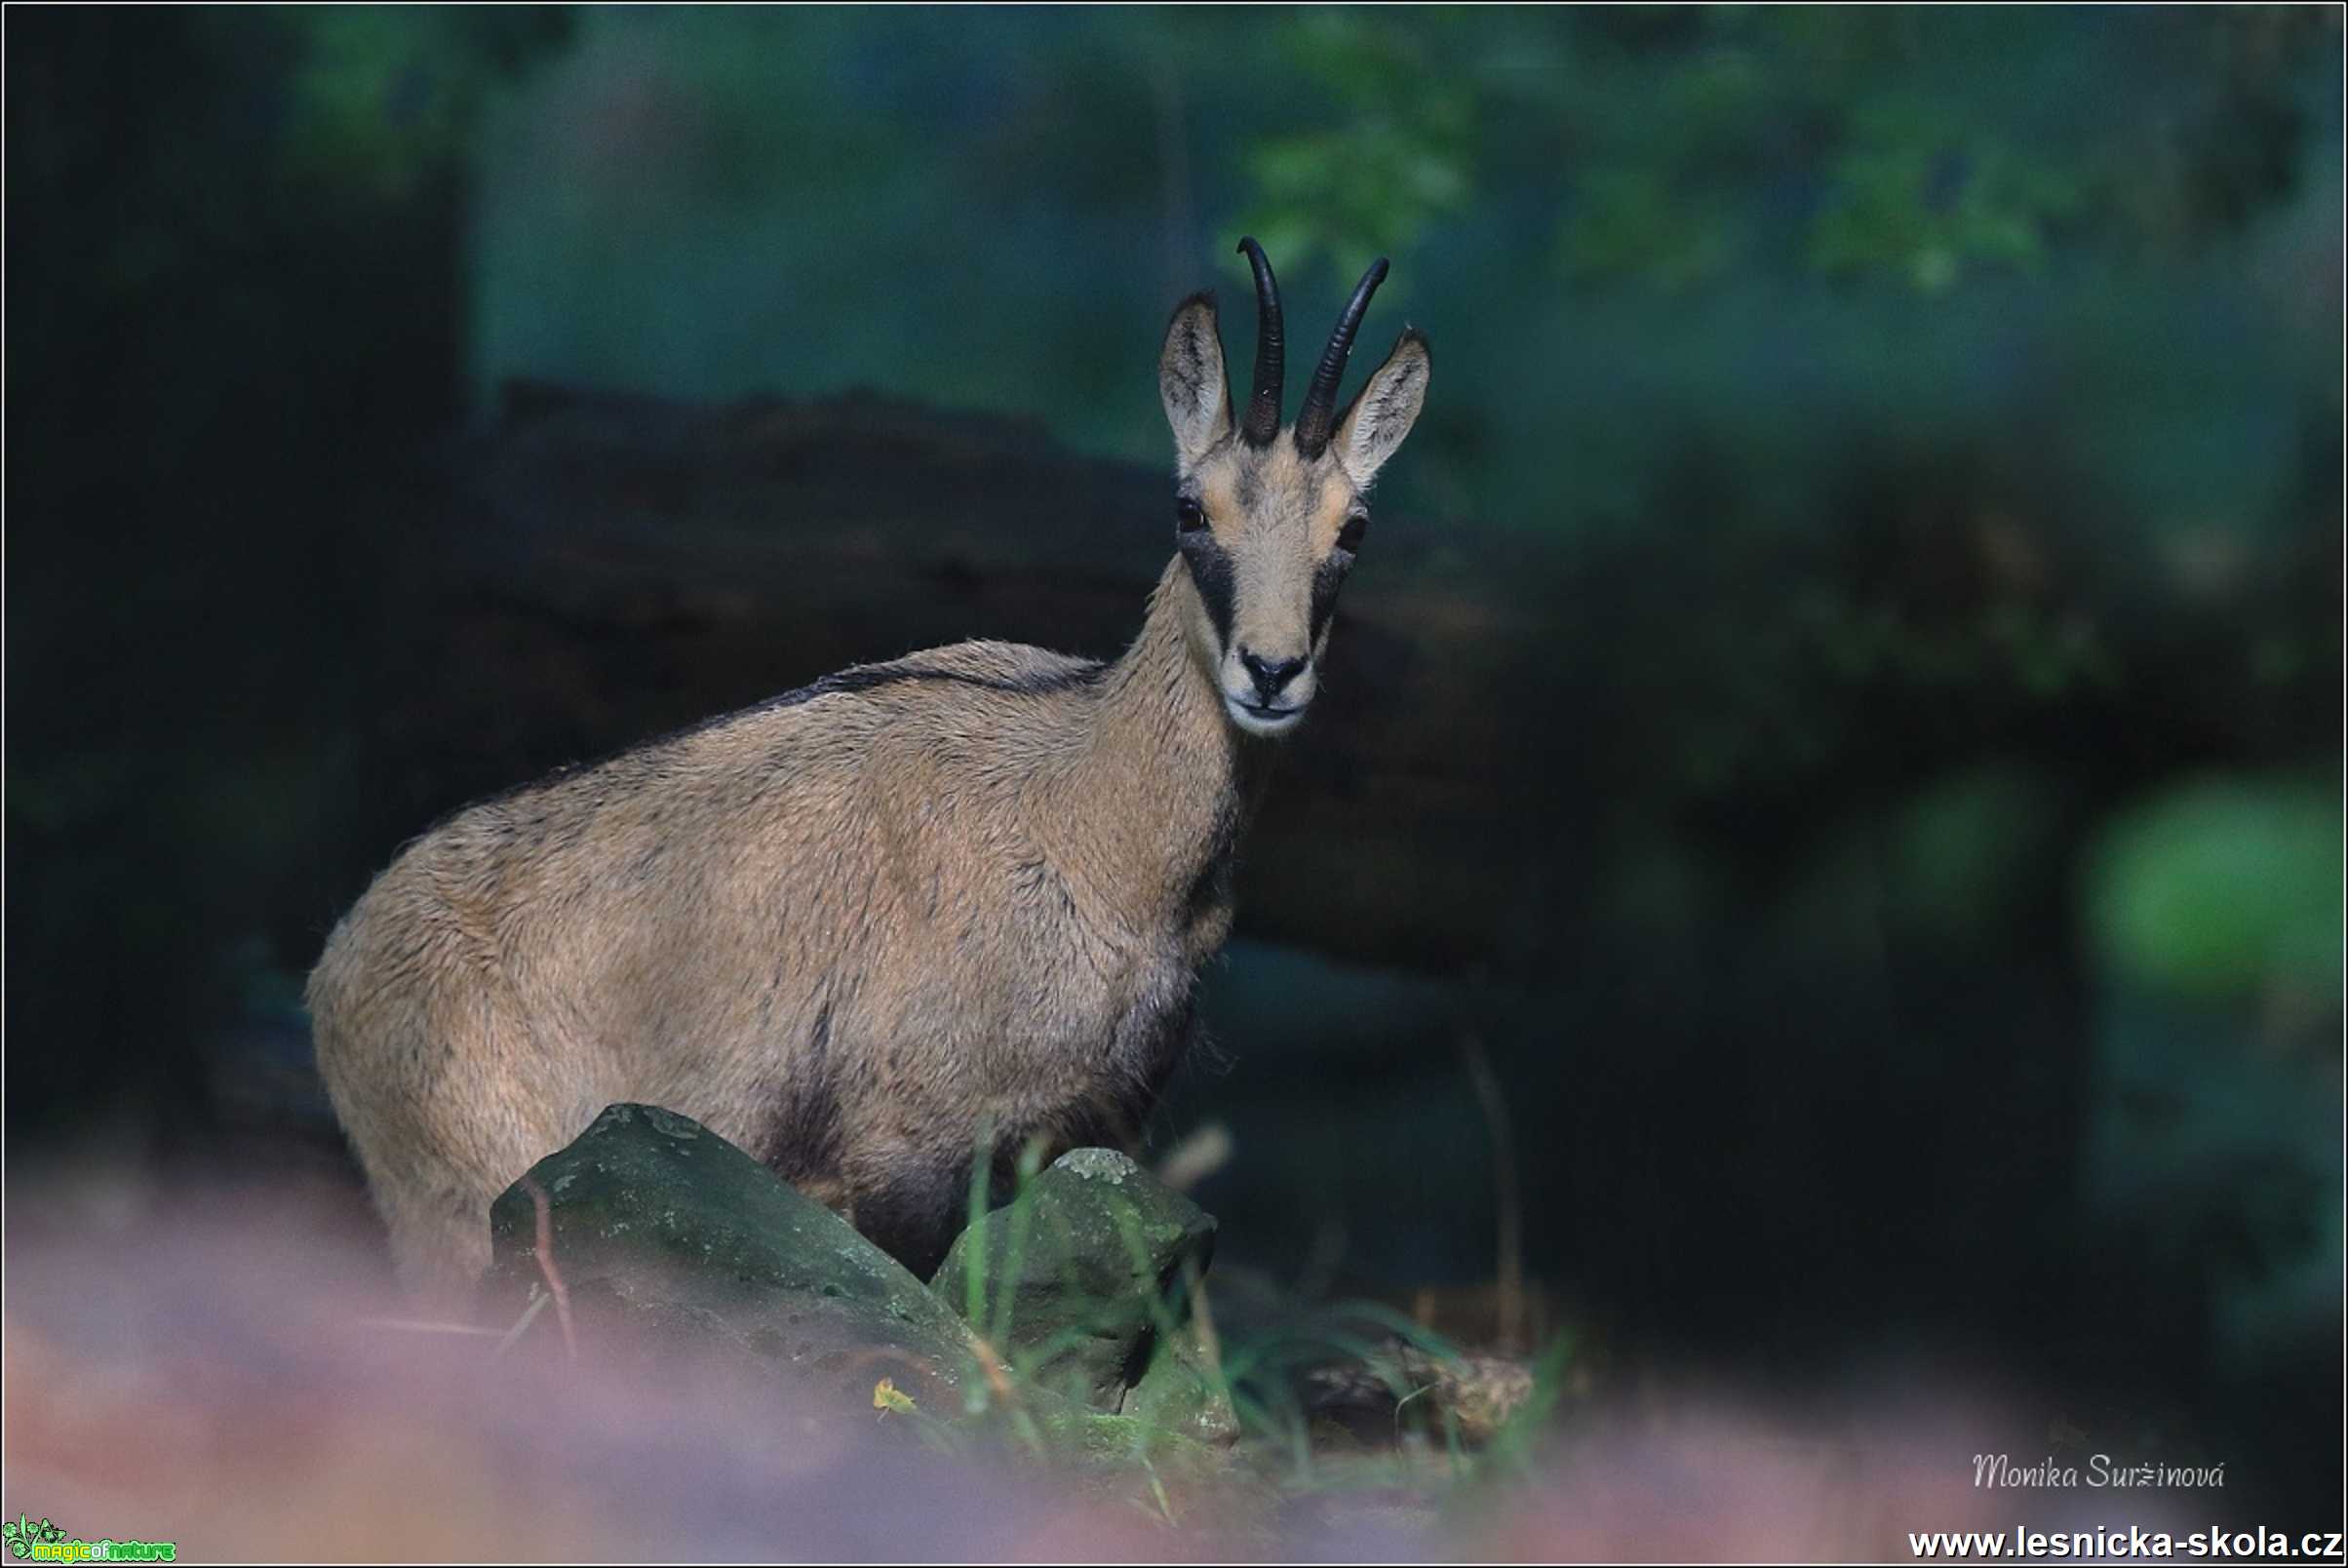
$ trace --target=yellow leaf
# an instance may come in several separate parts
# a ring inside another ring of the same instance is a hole
[[[883,1377],[875,1386],[873,1396],[873,1407],[884,1415],[892,1411],[902,1414],[912,1414],[916,1407],[915,1402],[910,1396],[896,1389],[891,1378]]]

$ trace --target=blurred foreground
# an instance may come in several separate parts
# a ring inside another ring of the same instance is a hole
[[[1304,1454],[1247,1440],[1224,1470],[1186,1475],[1046,1467],[1011,1454],[936,1452],[914,1421],[814,1389],[786,1404],[748,1395],[742,1382],[669,1361],[660,1377],[625,1372],[623,1348],[584,1341],[574,1364],[539,1336],[535,1353],[501,1354],[497,1331],[429,1332],[403,1317],[344,1192],[162,1191],[97,1170],[13,1194],[5,1392],[15,1504],[81,1535],[177,1541],[184,1558],[842,1558],[1134,1559],[1201,1556],[1859,1558],[1905,1555],[1906,1530],[2202,1526],[2241,1518],[2240,1499],[2222,1490],[2187,1497],[1977,1487],[1977,1455],[2086,1466],[2080,1433],[2024,1422],[2025,1391],[1898,1367],[1791,1407],[1661,1383],[1614,1389],[1554,1370],[1541,1409],[1480,1450],[1366,1450],[1325,1438]]]

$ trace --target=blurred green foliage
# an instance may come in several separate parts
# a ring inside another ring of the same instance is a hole
[[[1371,255],[1395,258],[1369,341],[1408,319],[1433,333],[1443,384],[1395,486],[1406,504],[1508,528],[1573,534],[1613,520],[1669,526],[1668,465],[1695,440],[1741,479],[1743,523],[1799,528],[1859,439],[2004,439],[2012,423],[2105,486],[2159,490],[2117,498],[2255,526],[2292,423],[2278,370],[2320,391],[2336,373],[2295,342],[2303,280],[2337,214],[2321,149],[2339,117],[2323,61],[2337,38],[2319,13],[1750,9],[1489,10],[1315,8],[1284,11],[584,12],[569,43],[483,98],[472,153],[475,389],[518,373],[700,397],[874,388],[1037,416],[1077,445],[1161,462],[1163,439],[1146,368],[1166,304],[1210,278],[1245,299],[1236,237],[1257,233],[1280,269],[1303,344]],[[2099,657],[2065,635],[2011,623],[1999,634],[2051,686]],[[2037,405],[2060,394],[2078,411],[2049,431]]]
[[[1309,11],[1280,24],[1290,85],[1323,100],[1311,130],[1269,134],[1242,158],[1260,224],[1305,255],[1409,250],[1471,205],[1521,198],[1528,178],[1556,191],[1555,251],[1567,274],[1684,291],[1733,272],[1797,266],[1940,293],[1976,271],[2036,270],[2064,246],[2120,254],[2198,241],[2247,216],[2288,186],[2289,144],[2306,125],[2310,83],[2292,79],[2327,24],[2316,12],[2268,7],[2120,23],[2057,10],[1992,19],[1952,7],[1835,13],[1816,7],[1726,7],[1588,12]]]
[[[1457,28],[1398,28],[1358,13],[1329,9],[1290,14],[1277,29],[1274,62],[1296,87],[1325,101],[1329,112],[1316,124],[1269,132],[1238,155],[1248,193],[1241,222],[1292,272],[1308,276],[1325,264],[1342,272],[1351,257],[1382,253],[1410,254],[1436,223],[1457,217],[1472,197],[1479,102],[1474,74],[1460,68]],[[1206,63],[1194,57],[1185,61],[1194,71]]]
[[[2337,780],[2225,778],[2175,786],[2120,816],[2109,826],[2092,863],[2086,904],[2097,948],[2123,979],[2204,1000],[2255,995],[2263,988],[2288,985],[2313,998],[2333,998],[2340,990],[2342,942],[2340,855],[2342,820]]]
[[[273,47],[290,55],[281,147],[289,174],[312,185],[361,200],[400,199],[468,159],[485,96],[570,35],[573,18],[562,7],[421,8],[350,5],[287,7],[267,11],[259,23],[280,35]]]
[[[1471,209],[1544,196],[1561,273],[1689,289],[1735,270],[1805,268],[1942,292],[1976,270],[2036,269],[2065,247],[2116,254],[2191,245],[2243,222],[2290,187],[2295,145],[2322,112],[2321,47],[2338,20],[2313,7],[2246,7],[2108,18],[2054,7],[1996,17],[1960,8],[1667,7],[1616,10],[1309,7],[1251,16],[1133,11],[1089,20],[1008,8],[958,20],[838,12],[638,15],[545,6],[470,11],[356,6],[285,8],[271,19],[294,55],[288,146],[298,161],[376,189],[399,191],[436,161],[468,155],[489,103],[518,72],[580,35],[585,53],[623,38],[646,79],[694,89],[669,130],[694,131],[700,175],[743,196],[824,177],[776,155],[841,157],[859,174],[891,152],[954,164],[1000,151],[986,137],[940,139],[986,96],[1072,90],[1102,133],[1065,150],[1143,176],[1091,182],[1094,195],[1143,194],[1182,164],[1289,263],[1341,270],[1381,250],[1402,260]],[[959,92],[900,96],[948,62],[964,68]],[[916,111],[900,136],[870,110],[876,94]],[[1164,158],[1169,111],[1185,155]]]
[[[388,8],[292,7],[215,27],[290,60],[277,148],[318,189],[397,197],[440,172],[481,181],[481,377],[543,371],[688,390],[812,389],[860,372],[934,395],[1043,408],[1074,434],[1136,450],[1150,434],[1126,404],[1037,396],[1125,335],[1123,304],[1194,277],[1252,229],[1302,290],[1326,291],[1388,252],[1404,304],[1471,298],[1486,312],[1594,289],[1694,294],[1770,279],[1946,294],[1973,281],[2110,269],[2190,254],[2253,222],[2296,189],[2310,144],[2338,115],[2325,62],[2337,16],[2291,6],[2106,14],[2055,7],[1994,15],[1962,8],[1300,9],[1276,12],[918,13]],[[1160,254],[1130,287],[1099,274],[1139,240]],[[1419,283],[1428,252],[1452,254],[1441,294]],[[929,330],[924,301],[959,326]],[[1022,334],[980,331],[1011,314]],[[820,321],[844,346],[808,340]]]

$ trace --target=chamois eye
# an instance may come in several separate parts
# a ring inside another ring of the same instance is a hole
[[[1180,531],[1193,531],[1206,528],[1206,517],[1200,504],[1190,496],[1177,497],[1176,505],[1177,525]]]
[[[1367,530],[1369,519],[1365,512],[1355,512],[1349,515],[1337,537],[1336,547],[1350,553],[1358,550]]]

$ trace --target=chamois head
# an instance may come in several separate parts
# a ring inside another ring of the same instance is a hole
[[[1214,680],[1233,723],[1253,735],[1277,735],[1296,725],[1312,698],[1337,594],[1361,546],[1368,523],[1366,498],[1374,477],[1410,430],[1424,401],[1431,361],[1425,336],[1406,327],[1392,352],[1341,414],[1334,404],[1360,319],[1389,267],[1381,258],[1363,275],[1328,341],[1294,425],[1282,437],[1283,333],[1278,289],[1262,248],[1251,238],[1240,241],[1253,268],[1258,299],[1258,343],[1252,393],[1242,420],[1234,422],[1212,295],[1202,293],[1182,302],[1170,322],[1159,364],[1159,386],[1177,449],[1176,535],[1201,609],[1189,628],[1192,647]]]

